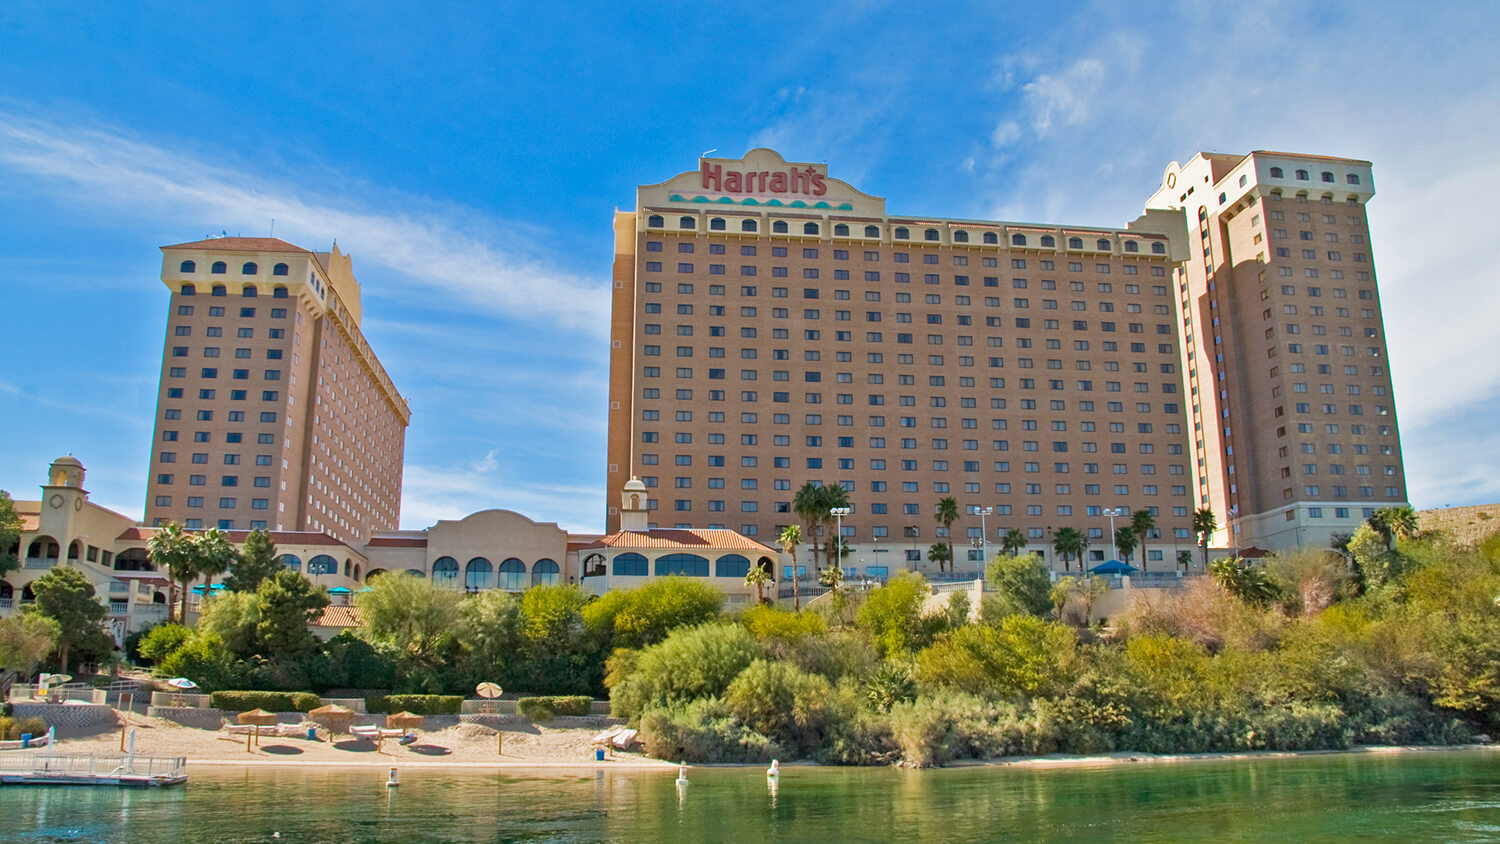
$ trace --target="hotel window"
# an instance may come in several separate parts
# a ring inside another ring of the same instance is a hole
[[[722,231],[726,229],[726,221],[722,218],[712,218],[710,221],[710,229],[716,231]]]
[[[653,215],[648,218],[647,225],[651,228],[660,228],[664,227],[664,220],[662,216],[658,215]]]
[[[837,236],[844,237],[849,235],[849,228],[847,224],[841,224],[836,224],[834,228],[834,235]]]
[[[773,221],[773,233],[789,233],[788,224],[784,221],[778,221]]]
[[[812,222],[804,223],[804,234],[815,235],[819,233],[819,227],[817,223]]]
[[[742,220],[741,228],[743,232],[748,232],[753,233],[758,230],[757,221],[750,219]]]
[[[873,238],[881,236],[878,226],[873,225],[869,225],[865,227],[864,233],[865,237]]]
[[[910,234],[908,229],[904,227],[896,227],[893,232],[893,238],[904,240],[909,239]]]
[[[688,230],[696,228],[696,221],[694,217],[688,216],[682,216],[679,221],[679,228]]]

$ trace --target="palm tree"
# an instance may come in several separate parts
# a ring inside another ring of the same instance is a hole
[[[839,483],[825,484],[818,488],[824,534],[833,537],[838,520],[831,512],[834,508],[848,508],[849,502],[847,490]],[[847,555],[851,550],[844,546],[842,536],[834,537],[839,542],[840,556]],[[824,558],[832,558],[831,541],[825,543]]]
[[[1129,525],[1125,525],[1118,528],[1115,533],[1114,541],[1122,562],[1128,563],[1137,545],[1136,535]]]
[[[223,531],[216,527],[209,529],[197,537],[195,570],[204,578],[204,598],[208,597],[214,576],[224,574],[238,559],[238,553]]]
[[[1065,527],[1056,531],[1053,542],[1054,549],[1063,559],[1065,572],[1069,570],[1070,559],[1076,555],[1080,563],[1080,569],[1084,568],[1082,556],[1089,544],[1087,537],[1081,532],[1071,527]]]
[[[187,584],[196,574],[193,569],[195,538],[176,523],[168,522],[148,539],[148,555],[159,570],[168,572],[171,585],[168,603],[168,620],[172,622],[176,598],[177,582],[183,582],[182,613],[181,619],[185,621]]]
[[[758,562],[751,565],[744,580],[746,587],[755,587],[757,594],[757,603],[764,603],[764,586],[772,577],[767,565]]]
[[[944,563],[951,561],[951,546],[947,543],[939,541],[935,543],[929,548],[928,555],[929,559],[939,562],[940,567],[940,571],[942,571]]]
[[[1012,528],[1006,531],[1001,540],[1002,551],[1011,556],[1018,556],[1022,550],[1027,546],[1028,542],[1023,532],[1018,529]]]
[[[1368,520],[1371,527],[1379,533],[1385,544],[1387,551],[1391,549],[1394,539],[1409,539],[1417,532],[1418,518],[1414,509],[1407,505],[1397,507],[1387,507],[1376,511]]]
[[[1133,512],[1131,516],[1130,528],[1137,535],[1137,544],[1141,552],[1141,569],[1144,573],[1147,569],[1148,556],[1146,545],[1146,541],[1151,531],[1156,530],[1156,523],[1149,509],[1141,509]]]
[[[959,519],[959,509],[957,501],[952,497],[944,497],[938,502],[935,517],[944,527],[944,531],[951,543],[951,524]],[[951,564],[951,553],[948,558]],[[943,569],[940,561],[940,571]]]
[[[794,608],[800,612],[800,586],[797,574],[797,562],[796,549],[802,540],[801,528],[795,524],[784,527],[778,537],[778,542],[783,552],[791,555],[793,561],[792,574],[794,593]]]
[[[818,484],[808,481],[795,494],[792,507],[794,513],[803,524],[806,536],[811,542],[814,557],[815,569],[819,564],[819,546],[817,538],[818,528],[821,524],[828,508],[823,505],[824,496]]]
[[[1203,564],[1206,572],[1208,561],[1208,547],[1211,536],[1218,528],[1216,517],[1211,508],[1204,507],[1195,511],[1192,524],[1193,530],[1199,537],[1203,554]]]

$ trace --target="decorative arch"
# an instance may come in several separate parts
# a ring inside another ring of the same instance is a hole
[[[196,272],[196,265],[194,261],[190,260],[185,260],[180,263],[179,270],[180,273],[192,273]]]
[[[893,231],[893,238],[904,240],[909,239],[910,235],[909,230],[905,227],[896,227]]]
[[[83,555],[83,544],[81,540],[75,539],[69,545],[67,555],[68,561],[78,561]]]
[[[607,574],[606,560],[603,554],[595,552],[583,559],[583,577],[601,576]]]
[[[183,284],[180,290],[180,295],[185,296],[196,296],[196,285],[189,283],[187,284]]]
[[[676,575],[691,577],[707,577],[709,573],[709,561],[704,557],[694,554],[678,553],[659,556],[655,562],[655,573],[657,577]]]
[[[559,584],[561,579],[559,565],[553,560],[549,558],[543,558],[535,563],[532,568],[531,579],[531,586],[550,586]]]
[[[812,222],[805,222],[803,228],[803,233],[809,235],[815,235],[819,234],[819,227],[818,223]]]
[[[929,228],[924,231],[924,239],[927,241],[937,241],[941,238],[938,230],[934,228]]]
[[[258,289],[256,285],[249,284],[242,287],[242,298],[256,298],[258,295]]]
[[[719,557],[715,560],[714,576],[718,578],[732,578],[743,579],[749,573],[750,561],[741,554],[726,554]]]
[[[369,583],[370,581],[378,576],[382,576],[386,574],[388,570],[381,568],[374,568],[369,571],[364,578],[364,582]]]
[[[773,233],[789,233],[788,225],[786,221],[778,220],[773,222]]]
[[[301,571],[303,562],[297,555],[291,554],[282,554],[279,558],[283,566],[293,571]]]
[[[1135,253],[1139,251],[1139,245],[1134,241],[1125,241],[1124,246],[1124,251],[1128,253]]]
[[[834,235],[840,237],[848,237],[850,233],[849,225],[842,223],[834,225]]]
[[[356,583],[361,581],[361,567],[359,564],[355,564],[353,570],[353,579]]]
[[[1166,254],[1166,248],[1164,244],[1160,242],[1154,242],[1151,246],[1152,254]]]
[[[227,286],[220,284],[212,286],[210,295],[214,297],[223,297],[227,296]]]
[[[1083,249],[1083,240],[1079,237],[1071,237],[1068,241],[1068,249]]]
[[[352,561],[346,558],[344,562],[344,577],[351,577],[352,573]]]
[[[0,606],[8,608],[12,605],[14,598],[14,589],[10,583],[0,579]]]
[[[1012,235],[1011,240],[1012,245],[1019,246],[1023,246],[1027,245],[1027,239],[1025,235],[1021,233],[1016,233]]]
[[[337,574],[339,570],[338,561],[330,555],[321,554],[311,558],[307,562],[307,574],[314,576],[325,574]]]
[[[487,558],[481,556],[472,559],[465,565],[465,590],[472,592],[494,588],[493,565]]]
[[[613,575],[618,576],[647,576],[649,571],[647,558],[639,553],[627,552],[615,556],[613,560]]]
[[[722,231],[726,230],[727,224],[726,219],[717,217],[710,220],[710,230],[717,231]]]
[[[962,243],[968,243],[970,238],[968,232],[960,230],[953,232],[952,237],[955,242]]]
[[[1105,238],[1099,238],[1096,242],[1097,249],[1103,251],[1109,251],[1113,248],[1110,240]]]
[[[244,275],[254,275],[258,273],[258,265],[254,262],[246,262],[242,265],[241,274]]]
[[[415,568],[409,568],[405,572],[416,577],[426,579],[426,574],[423,570]]]
[[[155,567],[149,559],[149,554],[146,549],[137,547],[124,550],[115,555],[112,566],[115,571],[154,571]]]
[[[696,228],[696,219],[691,216],[682,216],[679,220],[679,229],[691,230]]]
[[[34,538],[28,546],[27,559],[37,559],[56,560],[60,553],[60,548],[56,540],[48,536],[39,536]]]
[[[432,583],[441,588],[458,588],[458,562],[453,558],[448,556],[442,556],[435,561],[432,568]]]
[[[1041,246],[1048,248],[1055,248],[1056,244],[1056,238],[1052,235],[1043,235],[1041,238]]]
[[[508,591],[523,591],[526,587],[526,565],[520,560],[512,556],[499,565],[499,588]]]

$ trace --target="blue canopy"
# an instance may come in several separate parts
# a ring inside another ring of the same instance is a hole
[[[333,593],[348,593],[352,591],[345,587],[341,586],[337,586],[329,589],[328,588],[328,592]]]
[[[1110,560],[1090,569],[1090,573],[1116,575],[1127,575],[1136,572],[1137,568],[1126,563],[1116,560]]]

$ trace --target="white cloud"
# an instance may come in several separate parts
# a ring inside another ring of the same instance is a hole
[[[1078,60],[1057,74],[1041,74],[1023,86],[1023,92],[1032,113],[1031,124],[1039,135],[1047,135],[1054,125],[1076,126],[1088,120],[1105,76],[1105,65],[1098,59],[1086,58]],[[1013,142],[1015,137],[1003,141],[996,139],[997,145]]]
[[[494,471],[499,466],[496,456],[496,450],[491,449],[482,459],[475,464],[474,471],[481,474],[486,474]]]
[[[434,204],[421,198],[385,196],[386,207],[360,208],[346,197],[327,194],[303,184],[278,183],[250,172],[220,166],[131,137],[122,131],[85,125],[63,125],[13,112],[0,111],[0,169],[65,202],[112,208],[138,217],[147,216],[174,221],[211,220],[260,228],[274,218],[279,237],[316,249],[334,238],[362,264],[370,262],[392,269],[421,285],[461,298],[468,304],[518,319],[540,319],[602,336],[608,329],[608,301],[601,284],[571,276],[524,255],[525,244],[513,243],[513,250],[495,245],[507,238],[486,236],[499,226],[462,209],[446,209],[449,215],[405,209]]]
[[[1021,130],[1019,124],[1013,120],[1005,120],[998,124],[991,135],[990,142],[997,148],[1004,147],[1014,143],[1021,138]]]

